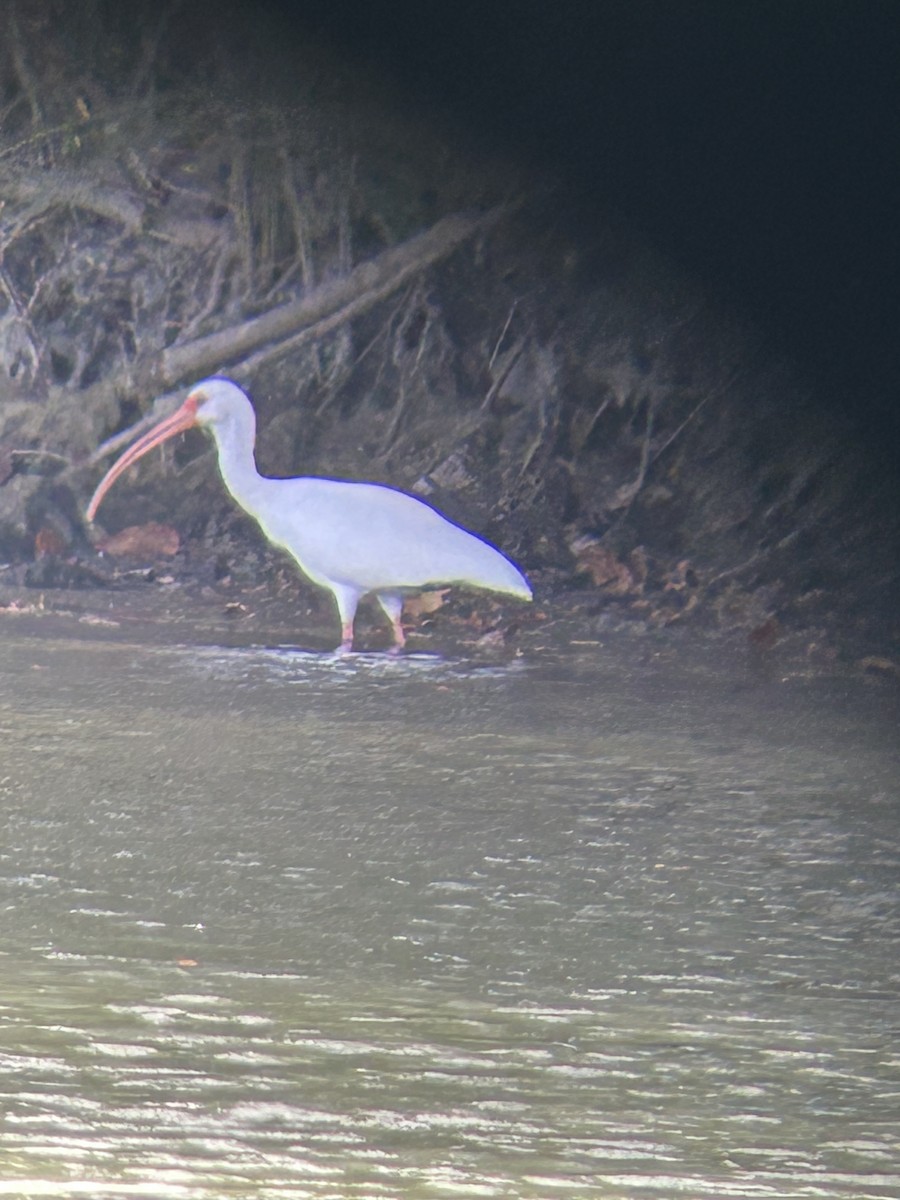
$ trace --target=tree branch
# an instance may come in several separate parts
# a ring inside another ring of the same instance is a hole
[[[193,377],[238,361],[269,343],[293,336],[303,331],[314,337],[319,323],[327,320],[332,328],[335,317],[343,312],[342,321],[358,315],[403,285],[411,276],[445,257],[466,240],[496,223],[508,210],[500,205],[482,215],[455,214],[443,218],[428,230],[356,267],[347,276],[324,283],[299,299],[232,327],[166,350],[144,378],[156,386],[171,387],[188,377]]]
[[[193,381],[233,363],[230,373],[239,379],[261,362],[323,335],[365,311],[402,286],[412,276],[450,254],[466,240],[489,229],[512,210],[507,206],[498,206],[481,215],[456,214],[443,218],[428,230],[356,267],[348,276],[321,285],[303,297],[231,328],[171,348],[136,367],[134,381],[119,392],[123,399],[150,391],[161,392],[148,414],[135,424],[105,441],[91,453],[84,465],[94,465],[109,454],[119,450],[175,408],[175,389],[186,380]],[[91,405],[90,393],[82,393],[83,404]],[[100,386],[108,397],[109,383]]]

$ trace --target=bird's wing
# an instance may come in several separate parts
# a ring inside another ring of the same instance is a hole
[[[290,552],[307,575],[319,582],[344,584],[362,592],[422,586],[437,583],[461,583],[530,597],[530,589],[518,569],[493,546],[451,522],[419,499],[382,485],[318,479],[269,480],[271,496],[260,522],[268,536]]]

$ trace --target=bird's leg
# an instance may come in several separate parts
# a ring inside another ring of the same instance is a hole
[[[338,585],[333,585],[332,590],[341,622],[342,634],[342,640],[335,653],[344,654],[352,652],[354,619],[359,599],[359,593],[354,589]]]
[[[335,649],[334,653],[338,655],[344,655],[352,652],[353,642],[353,625],[350,623],[342,627],[342,641]]]
[[[401,621],[403,602],[402,594],[395,592],[378,592],[376,597],[380,606],[391,622],[394,639],[394,643],[391,649],[391,653],[399,653],[405,645],[406,638]]]

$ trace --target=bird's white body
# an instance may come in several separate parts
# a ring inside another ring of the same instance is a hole
[[[208,428],[215,439],[222,481],[237,503],[255,518],[266,536],[292,556],[306,577],[333,593],[342,622],[342,649],[350,649],[354,616],[360,597],[373,593],[392,622],[397,645],[404,644],[400,618],[403,592],[431,585],[459,584],[531,599],[531,590],[524,576],[511,561],[484,540],[452,523],[421,500],[387,486],[321,478],[272,479],[259,474],[254,460],[255,415],[248,397],[230,380],[212,379],[195,386],[183,407],[129,450],[104,477],[88,509],[90,519],[117,475],[153,446],[194,423]]]
[[[328,588],[335,583],[360,590],[361,594],[389,589],[411,589],[429,585],[462,583],[528,598],[531,593],[520,572],[491,545],[453,524],[420,500],[386,486],[314,478],[264,479],[263,498],[272,499],[253,514],[270,540],[287,550],[310,579]]]

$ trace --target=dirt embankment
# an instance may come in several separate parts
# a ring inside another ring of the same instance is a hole
[[[100,514],[105,529],[87,530],[80,514],[103,466],[184,387],[215,371],[236,377],[254,396],[260,420],[259,465],[267,473],[374,479],[412,490],[501,545],[537,581],[540,605],[513,616],[471,606],[409,609],[409,621],[428,627],[455,616],[480,638],[565,618],[586,641],[620,623],[651,630],[687,623],[735,633],[762,653],[785,643],[826,662],[843,647],[896,646],[897,526],[886,500],[890,487],[841,429],[824,427],[792,374],[621,227],[515,166],[477,154],[451,129],[402,117],[392,100],[311,46],[304,66],[279,58],[279,29],[264,19],[213,20],[214,6],[112,5],[75,6],[43,0],[2,10],[0,165],[0,554],[6,605],[27,606],[28,588],[46,598],[57,589],[194,584],[220,604],[259,608],[228,588],[318,601],[229,505],[204,442],[191,438],[118,485]],[[117,548],[108,535],[155,520],[165,532],[132,537]]]

